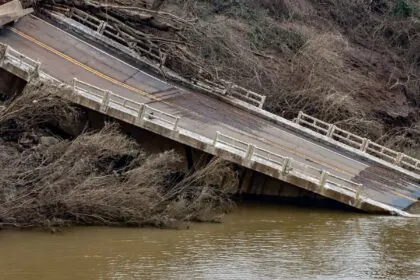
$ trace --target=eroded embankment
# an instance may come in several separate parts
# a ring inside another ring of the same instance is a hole
[[[106,124],[100,131],[93,131],[84,123],[83,110],[54,95],[59,88],[44,84],[28,85],[22,95],[12,101],[6,101],[0,109],[0,228],[16,227],[21,228],[35,227],[48,228],[75,225],[148,226],[171,227],[187,221],[218,221],[221,215],[233,206],[228,194],[237,184],[237,175],[226,162],[215,160],[197,167],[194,172],[186,171],[182,162],[182,157],[171,150],[157,154],[148,154],[133,140],[119,132],[117,124]]]

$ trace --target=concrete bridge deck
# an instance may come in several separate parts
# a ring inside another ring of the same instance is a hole
[[[0,42],[8,45],[25,55],[42,63],[42,71],[61,81],[71,84],[74,77],[103,89],[109,90],[132,101],[146,104],[152,108],[180,117],[178,126],[210,139],[214,139],[216,131],[244,142],[253,144],[262,149],[290,158],[318,169],[324,170],[335,176],[363,184],[363,195],[370,199],[402,211],[417,202],[420,196],[420,179],[405,175],[396,170],[355,157],[351,158],[340,150],[325,146],[318,142],[304,137],[248,112],[201,93],[183,89],[154,77],[57,28],[34,16],[29,16],[22,19],[12,28],[3,31],[0,37]],[[346,199],[328,196],[345,203]]]

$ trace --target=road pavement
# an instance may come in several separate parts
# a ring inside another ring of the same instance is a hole
[[[109,90],[130,99],[147,104],[152,107],[180,117],[180,126],[210,138],[214,137],[217,131],[279,154],[290,157],[315,167],[324,169],[343,178],[363,182],[366,193],[373,199],[403,209],[417,201],[420,195],[420,185],[411,178],[391,169],[350,158],[339,151],[293,133],[271,122],[204,94],[185,89],[152,76],[61,30],[34,16],[23,17],[13,28],[3,30],[0,36],[0,42],[7,44],[29,57],[42,62],[42,70],[59,80],[70,83],[74,77],[93,85]]]

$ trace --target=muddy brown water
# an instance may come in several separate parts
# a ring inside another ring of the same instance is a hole
[[[408,219],[396,217],[375,216],[319,209],[253,205],[242,205],[226,217],[223,224],[195,224],[188,230],[131,229],[113,228],[76,228],[57,234],[38,232],[0,231],[0,279],[16,280],[27,279],[231,279],[414,279],[420,279],[420,219]]]

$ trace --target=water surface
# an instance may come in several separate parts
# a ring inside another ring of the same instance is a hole
[[[16,280],[27,279],[221,279],[414,279],[420,279],[420,219],[408,219],[396,217],[385,217],[325,210],[273,206],[250,205],[239,207],[226,217],[223,224],[195,224],[188,230],[131,229],[111,228],[76,228],[57,234],[39,232],[0,231],[0,279]]]

